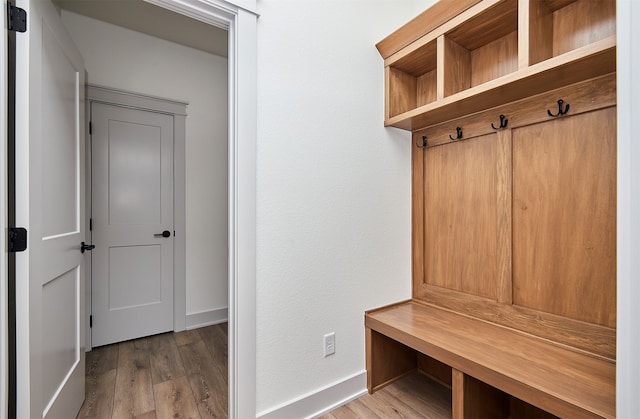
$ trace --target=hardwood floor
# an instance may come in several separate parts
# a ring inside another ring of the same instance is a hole
[[[372,395],[367,394],[319,418],[321,419],[361,419],[422,418],[451,418],[451,393],[449,389],[416,372],[409,375],[377,391]]]
[[[199,419],[228,417],[228,406],[227,323],[176,333],[168,333],[96,348],[87,354],[86,365],[86,398],[77,418],[120,419],[130,418],[141,419],[188,418]],[[371,395],[367,394],[321,417],[323,419],[451,418],[451,394],[449,390],[419,373],[413,373]]]
[[[77,418],[93,418],[116,419],[133,418],[137,419],[190,418],[199,419],[228,417],[227,323],[176,333],[168,333],[96,348],[87,354],[86,365],[86,398]]]

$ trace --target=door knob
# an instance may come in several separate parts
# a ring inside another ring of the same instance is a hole
[[[165,229],[162,233],[154,234],[154,237],[162,237],[167,238],[171,236],[171,235],[170,231],[166,230]]]
[[[81,241],[81,246],[80,250],[82,254],[83,253],[87,250],[91,251],[92,250],[95,248],[95,245],[93,245],[85,244],[84,240],[82,243]]]

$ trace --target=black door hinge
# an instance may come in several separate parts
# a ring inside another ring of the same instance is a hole
[[[8,252],[13,253],[26,251],[27,247],[27,231],[25,228],[15,227],[10,227],[8,230]]]
[[[90,120],[89,125],[89,134],[92,135],[92,123]]]
[[[26,32],[27,28],[27,14],[25,10],[8,3],[7,6],[7,14],[8,30],[18,32]]]
[[[93,228],[92,223],[92,218],[90,218],[89,221],[89,230],[92,231],[92,226]]]
[[[89,327],[92,328],[92,315],[90,315],[89,320]]]

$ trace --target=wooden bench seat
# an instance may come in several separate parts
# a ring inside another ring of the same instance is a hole
[[[465,414],[465,400],[470,396],[464,394],[464,379],[468,376],[557,416],[564,417],[615,417],[615,363],[601,358],[567,348],[526,333],[429,305],[416,300],[412,300],[366,312],[368,388],[372,392],[418,367],[417,351],[452,368],[452,381],[453,417],[469,417],[469,411]]]

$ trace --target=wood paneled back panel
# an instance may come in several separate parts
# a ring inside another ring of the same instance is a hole
[[[425,210],[425,279],[428,284],[491,298],[497,298],[497,264],[496,259],[497,237],[497,181],[496,164],[498,147],[495,134],[489,134],[480,137],[438,147],[426,149],[424,166]]]
[[[615,269],[616,153],[616,74],[608,75],[507,104],[491,110],[446,122],[414,132],[413,173],[413,298],[431,304],[515,329],[610,360],[615,361],[616,273]],[[548,115],[547,111],[557,112],[560,97],[571,107],[567,115],[557,118]],[[490,124],[498,125],[500,113],[508,120],[508,127],[496,130]],[[465,133],[460,141],[450,141],[458,125]],[[427,147],[421,148],[423,136],[427,136]]]
[[[513,149],[513,300],[516,304],[550,313],[611,327],[616,325],[616,108],[612,107],[577,115],[564,117],[512,130]]]
[[[518,33],[515,31],[508,35],[492,42],[480,48],[474,50],[471,54],[471,86],[476,86],[510,73],[515,72],[518,68],[518,53],[517,49],[518,43]]]

